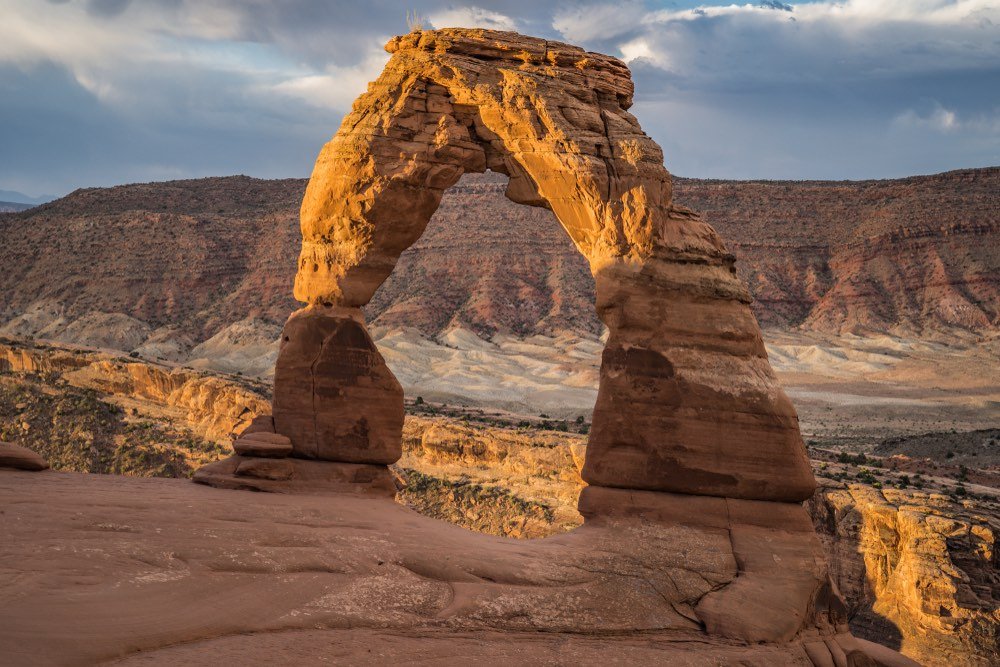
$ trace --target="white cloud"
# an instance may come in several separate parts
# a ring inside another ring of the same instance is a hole
[[[893,118],[891,124],[894,129],[907,130],[932,131],[945,134],[961,132],[969,134],[976,134],[993,137],[995,142],[1000,143],[1000,107],[990,111],[961,115],[953,109],[949,109],[934,101],[929,110],[920,111],[912,108],[904,110]]]
[[[479,28],[514,31],[518,30],[518,23],[510,17],[498,12],[477,7],[473,6],[470,7],[452,7],[429,14],[428,20],[434,28],[460,27],[467,28]]]
[[[383,49],[369,53],[361,63],[348,66],[328,66],[323,73],[308,73],[283,80],[271,87],[274,92],[293,97],[313,106],[345,112],[349,110],[353,102],[365,89],[368,83],[379,75],[389,57]]]
[[[565,5],[556,11],[552,20],[552,27],[572,42],[588,42],[596,39],[605,40],[617,38],[633,31],[651,16],[642,3],[637,0],[625,0],[621,2],[609,3],[578,3],[574,5]]]
[[[214,173],[303,174],[352,101],[379,72],[388,55],[381,48],[390,34],[406,32],[406,8],[415,9],[429,25],[514,29],[620,56],[630,64],[636,80],[636,114],[646,130],[666,148],[670,167],[683,174],[726,177],[831,177],[886,176],[1000,162],[1000,112],[995,92],[1000,86],[1000,0],[826,0],[792,5],[792,11],[761,7],[761,0],[709,0],[701,8],[663,10],[663,0],[472,0],[414,0],[406,5],[383,0],[0,0],[0,89],[9,94],[0,107],[0,141],[17,159],[0,162],[0,181],[23,183],[21,189],[65,191],[86,181],[90,185],[134,179],[154,162],[177,176]]]
[[[586,42],[617,53],[627,60],[641,58],[675,74],[699,78],[704,82],[747,76],[749,80],[810,80],[835,74],[864,76],[948,70],[953,67],[995,68],[1000,60],[1000,0],[851,0],[795,4],[790,12],[751,4],[700,7],[680,10],[651,10],[636,2],[580,6],[556,13],[552,25],[569,41]]]
[[[952,132],[958,130],[961,124],[955,111],[947,109],[939,104],[936,104],[934,109],[929,113],[922,115],[913,109],[909,109],[897,115],[892,122],[895,127],[927,129],[943,132]]]

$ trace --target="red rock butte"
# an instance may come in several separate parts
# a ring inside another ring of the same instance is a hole
[[[495,31],[446,29],[411,33],[388,42],[391,59],[319,155],[301,210],[302,246],[294,295],[308,305],[288,318],[276,366],[273,417],[257,418],[235,444],[238,455],[200,470],[195,481],[227,488],[298,492],[293,495],[239,496],[172,483],[106,478],[74,483],[55,473],[11,473],[0,482],[0,493],[21,494],[8,531],[24,558],[86,581],[130,576],[132,564],[157,562],[160,553],[182,553],[186,575],[159,581],[158,598],[143,589],[149,573],[80,593],[70,605],[49,590],[23,595],[4,623],[12,656],[33,650],[60,663],[174,646],[158,656],[161,662],[236,655],[285,656],[321,641],[359,664],[420,653],[421,659],[446,663],[461,654],[519,664],[561,660],[590,664],[628,655],[638,662],[830,666],[915,664],[892,651],[854,638],[810,519],[802,504],[815,487],[792,405],[777,383],[733,260],[715,231],[695,214],[672,205],[670,180],[661,151],[628,112],[634,90],[628,68],[618,60],[564,44]],[[571,533],[525,543],[478,535],[419,516],[389,501],[394,489],[387,466],[400,458],[403,392],[371,339],[361,309],[392,270],[401,253],[420,237],[443,194],[464,173],[490,169],[510,176],[507,196],[516,202],[550,208],[590,265],[596,281],[598,314],[610,330],[582,477],[589,483],[578,503],[586,524]],[[32,546],[68,531],[76,519],[123,527],[100,549],[71,549],[73,556]],[[201,516],[175,516],[135,497],[142,483],[173,506],[196,502]],[[82,503],[65,489],[86,485],[101,503]],[[37,516],[43,498],[64,518],[47,523]],[[158,525],[155,535],[132,537],[132,526]],[[228,507],[242,518],[236,524],[220,522]],[[59,622],[54,642],[38,629]],[[17,474],[41,476],[25,488]],[[107,622],[108,610],[128,623]]]

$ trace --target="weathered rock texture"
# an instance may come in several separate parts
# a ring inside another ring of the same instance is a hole
[[[839,592],[843,595],[852,632],[857,636],[895,648],[926,665],[991,665],[1000,662],[997,646],[1000,626],[1000,577],[997,567],[996,535],[1000,532],[1000,512],[989,496],[958,502],[936,492],[893,489],[886,479],[884,489],[820,477],[821,486],[807,504]],[[404,455],[399,464],[406,469],[408,485],[399,499],[427,515],[446,519],[472,529],[495,534],[538,537],[561,534],[580,525],[574,509],[581,487],[575,463],[586,436],[525,428],[517,429],[464,424],[442,417],[409,416],[404,429]],[[796,510],[788,514],[799,522],[803,516]],[[781,513],[785,505],[768,504]]]
[[[0,370],[21,373],[60,373],[63,380],[75,387],[88,388],[111,394],[149,401],[182,412],[185,419],[197,434],[212,440],[228,440],[231,434],[242,431],[258,415],[270,412],[270,402],[259,392],[231,381],[185,368],[151,362],[123,358],[99,352],[73,351],[24,342],[0,340]]]
[[[319,654],[342,664],[380,665],[411,662],[495,664],[499,655],[510,665],[635,663],[681,665],[814,666],[878,664],[913,665],[892,651],[855,639],[845,629],[842,606],[814,578],[820,571],[787,566],[806,556],[821,564],[815,533],[800,505],[773,512],[773,503],[605,489],[597,493],[631,496],[615,515],[601,514],[571,533],[528,542],[478,534],[418,515],[388,500],[354,495],[290,495],[221,491],[177,480],[0,471],[0,528],[5,576],[0,578],[0,653],[8,664],[79,665],[125,658],[129,664],[206,664],[314,662]],[[706,635],[700,616],[709,627],[727,636]],[[657,521],[642,520],[641,513],[655,514]]]
[[[219,333],[252,323],[271,341],[295,304],[290,291],[301,241],[297,221],[306,179],[266,180],[237,176],[85,189],[19,214],[3,214],[0,230],[0,323],[7,333],[85,345],[121,347],[142,338],[142,353],[173,358],[220,358],[192,347]],[[673,177],[673,200],[705,214],[736,257],[739,274],[755,298],[754,311],[764,327],[805,328],[822,332],[889,332],[905,337],[991,335],[1000,330],[1000,254],[991,251],[1000,241],[1000,166],[901,179],[869,181],[719,181]],[[407,251],[365,310],[369,323],[383,327],[414,326],[430,337],[456,324],[486,337],[498,332],[522,336],[568,330],[599,334],[601,324],[593,310],[593,280],[584,261],[548,210],[518,206],[504,197],[505,179],[497,174],[468,174],[447,191],[425,234]],[[242,364],[244,373],[273,368],[273,358],[266,364]]]
[[[31,450],[21,446],[5,442],[0,442],[0,468],[4,467],[30,471],[41,471],[49,468],[48,462],[41,456]]]
[[[815,488],[791,403],[776,384],[746,290],[735,276],[734,261],[712,228],[692,213],[671,205],[671,184],[660,150],[628,112],[634,92],[628,69],[618,60],[559,43],[490,31],[447,30],[413,33],[389,41],[390,62],[320,154],[301,209],[302,244],[294,295],[310,307],[290,320],[276,370],[275,424],[302,455],[353,461],[353,445],[331,442],[323,455],[303,435],[330,408],[311,382],[281,384],[288,368],[299,378],[305,362],[319,357],[304,354],[298,340],[328,337],[302,331],[302,321],[320,327],[321,309],[362,307],[392,271],[399,255],[419,238],[444,193],[465,172],[499,171],[511,177],[506,194],[513,201],[550,208],[588,262],[596,281],[598,314],[610,330],[583,478],[595,485],[776,501],[802,501]],[[345,395],[368,387],[368,375],[331,381]],[[308,408],[286,411],[285,404]],[[322,344],[323,355],[337,355]]]
[[[848,634],[845,608],[829,578],[820,543],[802,504],[815,488],[793,407],[775,381],[746,290],[735,275],[734,261],[713,229],[691,212],[672,206],[670,180],[659,148],[628,113],[633,91],[629,71],[620,61],[559,43],[491,31],[447,30],[411,33],[388,42],[393,58],[320,154],[301,208],[302,245],[294,296],[308,305],[286,323],[275,373],[274,430],[291,439],[293,454],[313,467],[394,463],[401,455],[402,391],[371,341],[361,311],[389,275],[401,254],[420,237],[446,190],[466,172],[500,171],[510,177],[506,195],[514,201],[552,209],[595,277],[597,313],[610,330],[582,476],[589,483],[578,503],[587,523],[578,531],[540,543],[526,573],[517,565],[520,592],[494,587],[509,577],[501,572],[475,575],[496,590],[485,598],[466,586],[450,562],[425,553],[415,573],[450,580],[450,599],[432,613],[454,625],[469,613],[476,624],[550,632],[592,632],[691,629],[723,641],[784,645],[787,659],[822,665],[871,664],[870,651]],[[583,566],[601,582],[595,590],[582,580],[571,583],[573,602],[536,575],[544,551],[580,540],[598,561]],[[246,474],[239,456],[222,463],[224,481],[281,483],[273,469]],[[639,564],[638,583],[611,582],[601,573],[618,561]],[[886,651],[884,664],[905,664],[904,658]]]
[[[294,313],[284,328],[275,378],[273,409],[275,430],[291,438],[296,456],[357,463],[391,464],[400,457],[403,419],[403,389],[387,366],[366,329],[360,310],[314,307]]]
[[[830,556],[833,578],[851,604],[849,611],[856,634],[869,637],[895,636],[902,651],[926,664],[970,665],[981,666],[1000,664],[1000,575],[998,571],[997,538],[1000,526],[993,514],[979,511],[971,503],[963,509],[942,495],[867,488],[854,485],[848,488],[831,485],[820,490],[808,504],[816,526]]]

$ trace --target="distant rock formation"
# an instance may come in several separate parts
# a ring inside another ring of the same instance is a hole
[[[306,181],[226,177],[83,190],[30,211],[5,216],[0,228],[0,262],[9,269],[0,275],[0,334],[37,337],[67,343],[141,351],[145,356],[216,363],[216,369],[256,374],[273,367],[275,351],[260,348],[277,340],[277,332],[295,303],[290,291],[300,239],[296,222]],[[673,199],[706,215],[736,257],[738,274],[754,298],[753,311],[764,327],[945,339],[985,337],[1000,331],[1000,255],[989,251],[1000,242],[1000,220],[997,215],[1000,167],[882,181],[725,181],[673,178]],[[547,209],[520,206],[504,197],[506,177],[496,173],[466,174],[444,196],[424,234],[400,258],[395,269],[364,310],[369,323],[380,328],[413,327],[432,337],[458,326],[488,338],[498,333],[520,336],[565,332],[600,335],[602,324],[593,309],[594,283],[585,260]]]
[[[61,373],[64,380],[72,386],[95,389],[106,393],[149,401],[166,407],[179,409],[196,433],[210,440],[227,440],[231,433],[244,430],[255,416],[271,411],[269,401],[259,393],[223,379],[191,370],[94,352],[78,351],[0,340],[0,372]]]

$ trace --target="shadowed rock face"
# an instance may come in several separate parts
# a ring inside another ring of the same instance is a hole
[[[378,386],[388,370],[374,361],[369,373],[331,381],[342,394],[293,379],[299,372],[303,339],[316,336],[302,321],[324,330],[344,316],[361,321],[360,311],[391,272],[400,254],[418,239],[446,190],[464,173],[491,170],[509,175],[507,196],[516,202],[550,208],[589,263],[596,281],[597,313],[610,330],[583,477],[593,485],[761,500],[796,502],[811,496],[814,486],[792,405],[778,386],[769,364],[747,292],[736,276],[732,258],[713,229],[691,212],[672,205],[670,180],[661,151],[628,112],[634,90],[628,69],[616,59],[555,42],[490,31],[444,30],[414,33],[391,40],[386,49],[394,55],[319,156],[301,208],[302,247],[295,284],[295,297],[310,305],[288,322],[276,373],[275,423],[302,456],[353,462],[385,462],[355,455],[366,445],[354,437],[327,445],[322,453],[301,436],[336,397]],[[371,404],[355,408],[369,421],[384,412]],[[381,439],[373,436],[366,444],[372,452],[380,451]],[[347,349],[324,345],[324,354],[335,356]]]

